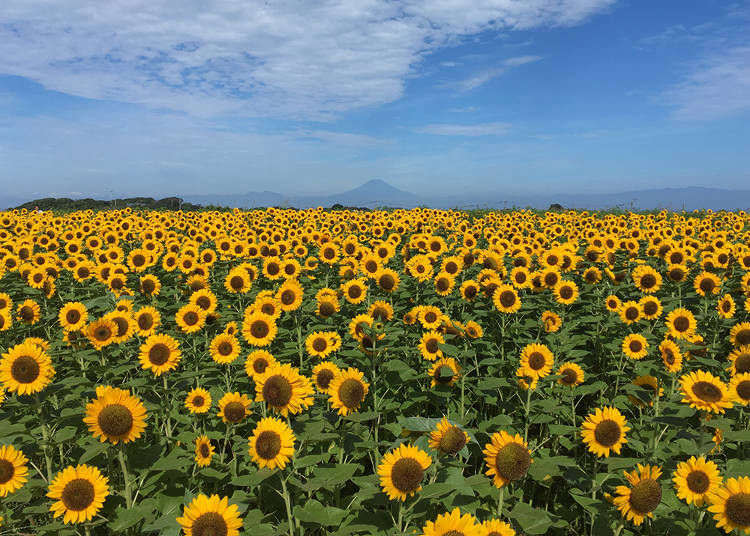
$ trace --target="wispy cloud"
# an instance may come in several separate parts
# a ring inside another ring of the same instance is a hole
[[[417,128],[415,132],[426,134],[445,136],[456,136],[471,137],[504,135],[509,131],[512,125],[510,123],[498,122],[485,123],[465,125],[461,124],[432,124]]]
[[[353,147],[369,147],[389,144],[391,141],[363,134],[333,131],[323,130],[301,130],[294,133],[298,139],[312,139],[337,145]]]
[[[423,57],[458,37],[474,35],[484,31],[506,32],[520,29],[577,24],[613,4],[616,0],[540,0],[477,2],[473,0],[406,0],[399,2],[387,0],[296,2],[249,2],[245,0],[207,0],[187,9],[183,0],[140,2],[134,11],[132,1],[116,0],[95,5],[87,0],[3,0],[0,15],[0,72],[29,78],[53,90],[89,98],[129,102],[205,116],[233,114],[326,120],[348,110],[391,102],[403,95],[406,79],[414,74]]]
[[[461,91],[470,91],[479,87],[504,74],[510,69],[526,64],[538,61],[543,58],[539,56],[526,55],[507,59],[499,66],[493,67],[480,72],[466,79],[461,81],[456,84],[457,88]]]

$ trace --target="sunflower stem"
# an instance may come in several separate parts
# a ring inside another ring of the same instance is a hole
[[[289,495],[286,483],[286,478],[282,477],[281,480],[283,495],[284,500],[288,519],[289,531],[289,536],[295,536],[295,528],[294,517],[292,512],[290,495]]]
[[[43,448],[45,460],[47,477],[48,482],[52,482],[52,459],[49,452],[50,442],[50,435],[48,426],[41,405],[41,401],[38,394],[35,397],[35,411],[39,414],[42,428],[43,444]]]
[[[524,442],[527,442],[528,438],[529,421],[530,405],[531,399],[532,387],[530,384],[527,390],[527,397],[525,407],[525,419],[524,438]]]
[[[497,514],[498,518],[502,518],[502,512],[504,504],[505,485],[499,490],[499,493],[497,507]]]
[[[124,484],[124,492],[126,503],[128,509],[132,508],[132,496],[129,475],[128,473],[126,460],[124,452],[124,447],[118,448],[118,458],[121,468],[123,474]]]
[[[170,417],[170,413],[171,407],[168,405],[166,405],[165,425],[166,429],[166,435],[168,439],[171,439],[172,435],[171,421]],[[162,374],[163,382],[164,393],[165,395],[169,393],[167,381],[166,374]]]

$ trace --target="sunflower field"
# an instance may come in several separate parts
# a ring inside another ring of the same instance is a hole
[[[0,534],[32,535],[415,535],[434,536],[750,534],[750,217],[743,212],[652,213],[410,210],[366,211],[268,209],[247,211],[93,211],[61,213],[0,212]]]

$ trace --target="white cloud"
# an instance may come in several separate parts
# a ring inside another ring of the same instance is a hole
[[[456,84],[459,90],[464,91],[470,91],[477,88],[502,75],[509,69],[540,60],[541,56],[534,56],[529,55],[511,58],[502,62],[501,66],[493,67],[480,72],[466,79],[461,81]]]
[[[511,124],[500,122],[493,122],[491,123],[485,123],[468,125],[454,124],[430,124],[414,130],[417,132],[427,134],[449,136],[463,136],[467,137],[490,136],[494,136],[506,134],[511,129]]]
[[[491,0],[480,2],[472,0],[321,0],[316,2],[244,0],[120,0],[92,3],[87,0],[3,0],[0,9],[0,72],[30,78],[50,89],[89,98],[113,100],[191,112],[196,115],[236,114],[325,120],[347,110],[390,102],[402,96],[405,81],[426,54],[458,37],[489,30],[501,31],[576,24],[613,4],[615,0]]]
[[[674,108],[673,115],[676,119],[687,120],[712,120],[750,111],[750,46],[739,46],[714,53],[699,63],[682,81],[671,88],[662,95],[661,100],[669,106]]]

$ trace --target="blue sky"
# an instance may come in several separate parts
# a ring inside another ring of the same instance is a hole
[[[0,7],[0,184],[7,194],[32,197],[47,195],[89,196],[230,193],[265,190],[293,193],[337,192],[378,177],[408,191],[544,192],[609,192],[680,185],[750,188],[747,120],[750,113],[750,2],[598,0],[360,0],[354,1],[128,0],[94,3],[83,0],[5,0]]]

